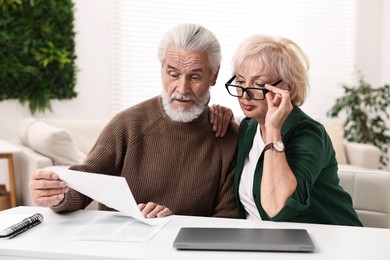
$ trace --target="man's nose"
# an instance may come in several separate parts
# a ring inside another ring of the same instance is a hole
[[[184,77],[179,77],[181,78],[177,81],[177,85],[176,90],[180,92],[181,93],[185,94],[185,93],[189,92],[189,91],[191,87],[190,81]]]

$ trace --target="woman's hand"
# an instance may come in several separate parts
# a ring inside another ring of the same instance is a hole
[[[239,128],[239,124],[238,123],[235,119],[232,110],[226,107],[219,105],[215,105],[215,104],[210,107],[210,123],[212,124],[212,128],[215,133],[216,138],[217,137],[222,137],[225,135],[230,124],[234,129],[238,129]]]
[[[173,212],[168,208],[164,206],[157,204],[153,202],[148,202],[147,204],[143,203],[138,204],[138,207],[145,218],[150,218],[163,217],[168,216],[173,214]]]
[[[260,185],[261,197],[261,204],[265,212],[271,217],[273,217],[279,213],[285,205],[287,200],[294,192],[297,186],[297,180],[287,161],[286,154],[283,152],[277,152],[269,151],[264,153],[264,159],[261,186]],[[266,85],[266,88],[270,91],[266,95],[268,109],[265,119],[265,128],[266,130],[265,143],[269,143],[277,140],[281,140],[281,129],[283,124],[293,108],[291,101],[289,92],[286,90]]]
[[[288,116],[292,112],[293,106],[291,102],[290,95],[289,91],[276,87],[267,84],[264,87],[270,91],[266,95],[266,97],[268,108],[265,120],[265,125],[267,129],[280,129]]]

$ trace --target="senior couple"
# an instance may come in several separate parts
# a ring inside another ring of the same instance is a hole
[[[255,219],[260,220],[283,221],[361,226],[350,197],[339,184],[337,173],[338,168],[332,143],[323,126],[304,113],[299,107],[304,102],[309,86],[308,71],[309,61],[299,46],[289,39],[257,35],[248,38],[242,42],[233,58],[233,71],[225,86],[229,94],[237,99],[245,117],[238,126],[230,110],[220,106],[209,107],[210,87],[215,85],[221,62],[220,44],[212,32],[202,26],[194,24],[181,24],[170,29],[163,36],[158,49],[163,87],[162,94],[118,113],[106,126],[83,163],[71,166],[70,169],[125,177],[143,215],[148,218],[167,216],[171,214]],[[34,201],[39,206],[51,207],[54,212],[72,211],[84,208],[91,202],[90,198],[68,187],[55,172],[45,169],[34,171],[29,188]],[[111,210],[104,205],[98,204],[100,210]]]

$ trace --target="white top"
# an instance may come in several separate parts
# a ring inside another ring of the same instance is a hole
[[[251,150],[249,154],[244,163],[243,171],[241,177],[239,187],[239,196],[242,203],[245,209],[247,215],[247,219],[261,220],[261,217],[259,213],[255,204],[253,196],[253,192],[254,174],[257,163],[262,151],[263,151],[265,145],[261,137],[259,130],[257,128],[256,132]]]
[[[21,152],[21,149],[18,147],[6,141],[2,140],[0,140],[0,152],[1,154],[5,154],[12,153]]]

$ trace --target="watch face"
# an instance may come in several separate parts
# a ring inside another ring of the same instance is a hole
[[[275,141],[273,144],[274,149],[278,151],[284,151],[284,144],[280,141]]]

